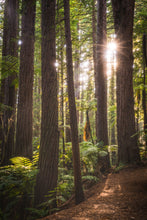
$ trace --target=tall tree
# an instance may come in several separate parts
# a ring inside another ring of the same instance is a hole
[[[106,65],[105,55],[106,45],[106,0],[98,0],[97,3],[97,68],[95,80],[96,80],[96,93],[97,103],[96,132],[97,139],[100,141],[103,141],[104,145],[108,145],[108,138],[107,119],[107,84]]]
[[[62,123],[61,121],[62,129],[62,138],[63,154],[63,167],[65,167],[65,157],[64,159],[65,151],[65,137],[64,132],[65,134],[64,130],[64,126],[65,122],[64,117],[64,73],[63,69],[64,65],[63,60],[64,62],[63,57],[64,59],[63,52],[63,46],[64,48],[63,43],[63,39],[61,39],[61,119]]]
[[[96,18],[96,5],[95,7],[96,3],[96,0],[93,0],[92,3],[92,32],[93,46],[93,59],[94,69],[95,83],[95,88],[96,86],[96,56],[97,58],[96,51],[96,47],[97,49],[96,44],[97,40],[96,29],[96,23],[97,25]]]
[[[146,75],[147,59],[147,36],[145,33],[143,36],[143,86],[144,84],[143,94],[142,103],[144,115],[144,129],[145,135],[146,151],[146,155],[147,153],[147,91],[146,86],[147,82],[146,77],[147,79]]]
[[[33,86],[34,64],[34,42],[35,22],[35,18],[36,0],[31,1],[27,0],[22,0],[22,33],[21,40],[20,63],[19,82],[18,105],[17,121],[16,136],[16,145],[15,154],[19,156],[23,156],[27,157],[32,158],[32,117],[33,95]]]
[[[58,90],[58,94],[62,93],[61,94],[61,97],[59,105],[60,106],[59,117],[61,122],[60,123],[60,135],[62,139],[62,144],[63,162],[63,167],[65,167],[65,156],[64,158],[65,152],[65,109],[65,104],[64,100],[65,96],[65,84],[64,63],[65,50],[64,47],[65,43],[64,30],[64,17],[63,2],[61,1],[57,1],[56,12],[57,16],[56,17],[56,23],[58,24],[56,27],[56,32],[60,35],[58,36],[60,37],[56,36],[57,40],[57,43],[56,44],[58,49],[56,53],[57,54],[56,58],[59,63],[58,76],[58,85],[60,92]],[[59,79],[61,81],[60,88],[59,85]],[[61,6],[62,3],[62,8]]]
[[[80,82],[79,78],[80,74],[80,52],[79,37],[79,21],[77,24],[77,33],[76,42],[77,44],[75,50],[75,56],[76,54],[74,65],[74,85],[75,93],[75,97],[77,100],[78,102],[80,98]],[[79,124],[79,110],[77,110],[77,124]],[[79,105],[79,103],[77,103],[77,108]]]
[[[96,122],[96,136],[98,141],[102,141],[104,145],[108,145],[108,136],[107,115],[107,82],[106,61],[105,57],[106,45],[106,0],[98,0],[97,3],[97,57],[96,72],[95,76],[96,94],[97,103]],[[105,171],[110,167],[109,152],[103,159],[103,165],[104,169],[103,170]],[[100,162],[100,155],[98,159]]]
[[[41,22],[42,38],[42,42],[41,47],[42,55],[41,53],[42,59],[42,105],[41,128],[41,140],[40,144],[39,167],[39,172],[37,176],[35,192],[35,206],[49,199],[44,195],[48,195],[50,191],[54,191],[57,186],[58,170],[58,147],[59,143],[58,138],[59,140],[58,127],[58,113],[57,90],[57,75],[55,66],[56,58],[55,33],[55,0],[42,0],[41,2],[42,24]]]
[[[116,113],[115,106],[116,102],[115,93],[116,93],[115,88],[115,74],[114,63],[112,63],[111,77],[110,81],[109,92],[109,106],[110,110],[109,115],[109,127],[110,131],[109,142],[110,145],[115,145],[116,143],[116,139],[115,134],[116,134],[115,130],[116,118]],[[113,57],[112,59],[114,59]]]
[[[41,130],[41,38],[40,40],[41,32],[41,10],[41,6],[40,1],[36,1],[36,8],[35,27],[35,38],[34,63],[34,72],[33,91],[33,138],[34,138],[39,141]]]
[[[16,88],[15,81],[17,77],[17,67],[18,59],[17,61],[18,51],[17,41],[18,27],[18,1],[16,0],[6,0],[5,3],[4,19],[3,38],[2,62],[1,87],[0,98],[1,105],[1,107],[3,103],[5,106],[4,110],[5,108],[4,114],[1,115],[0,122],[1,137],[2,151],[2,164],[8,164],[9,160],[12,156],[14,152],[14,145],[15,123],[15,113],[16,107],[15,109],[16,101]],[[2,114],[2,108],[0,111],[1,111]]]
[[[64,4],[65,24],[65,30],[66,46],[66,50],[67,70],[67,82],[68,88],[69,108],[70,118],[71,136],[72,142],[73,160],[74,174],[75,194],[75,198],[76,204],[78,204],[84,200],[84,195],[82,187],[81,175],[80,160],[79,146],[78,139],[78,135],[77,118],[76,111],[75,98],[74,89],[73,74],[73,70],[72,51],[71,32],[70,27],[70,15],[69,0],[64,0]]]
[[[135,121],[134,110],[133,87],[133,65],[132,42],[133,29],[134,7],[134,0],[112,0],[113,13],[115,30],[117,38],[118,49],[117,54],[117,65],[116,76],[117,98],[117,123],[118,145],[118,156],[119,162],[126,163],[136,163],[140,161],[139,150],[137,143],[137,136],[134,136],[135,132]]]

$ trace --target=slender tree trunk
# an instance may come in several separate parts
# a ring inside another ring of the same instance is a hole
[[[35,21],[35,16],[36,0],[28,1],[30,0],[23,0],[22,3],[22,36],[21,40],[22,42],[20,54],[20,65],[19,82],[18,105],[17,121],[16,136],[16,145],[15,154],[18,156],[23,156],[27,157],[32,158],[32,117],[33,95],[33,87],[34,65],[34,43]]]
[[[63,51],[64,46],[63,37],[61,37],[61,56],[60,54],[61,58],[61,113],[62,127],[62,131],[63,131],[62,135],[62,139],[63,153],[63,167],[65,167],[65,156],[64,158],[65,152],[65,137],[64,133],[65,135],[64,129],[65,131],[64,126],[65,122],[64,117],[64,70],[63,72],[64,65],[63,58],[64,60]],[[62,26],[61,28],[61,36],[62,34]]]
[[[97,86],[96,73],[97,56],[97,34],[96,30],[97,31],[96,27],[97,25],[96,10],[96,0],[93,0],[92,3],[92,31],[93,47],[93,60],[94,74],[95,86],[95,90],[97,90]],[[95,119],[94,119],[95,121],[94,132],[96,136],[96,132],[97,118],[97,112],[95,112]],[[96,91],[95,93],[95,99],[96,97]]]
[[[66,143],[69,142],[71,142],[71,136],[70,121],[69,109],[69,105],[68,100],[65,105],[65,139]]]
[[[75,98],[74,91],[73,72],[72,52],[71,34],[70,27],[70,17],[69,0],[64,0],[64,4],[65,22],[65,31],[66,45],[67,73],[68,97],[69,99],[70,123],[71,129],[72,144],[73,158],[74,174],[75,194],[76,205],[77,204],[78,204],[84,200],[84,195],[82,187],[81,173],[80,160],[79,146],[78,139],[78,135],[77,118],[76,111]]]
[[[96,89],[97,106],[96,121],[96,131],[97,141],[102,141],[104,145],[108,145],[108,137],[107,116],[107,83],[106,62],[105,54],[106,48],[106,0],[98,0],[97,3],[97,56],[96,73],[95,77],[96,83],[95,81]],[[109,152],[106,157],[103,158],[103,161],[99,156],[98,161],[102,160],[104,168],[103,171],[105,171],[110,168]]]
[[[126,163],[132,163],[130,164],[136,163],[140,161],[139,150],[137,143],[137,136],[132,136],[136,133],[135,126],[134,101],[133,96],[133,65],[132,42],[133,29],[134,7],[134,0],[126,0],[124,1],[112,0],[113,13],[115,30],[117,37],[117,43],[118,47],[117,56],[116,84],[117,90],[117,123],[118,145],[118,156],[119,162]]]
[[[80,58],[79,43],[79,23],[77,23],[77,36],[76,43],[77,41],[76,51],[75,49],[76,56],[74,64],[74,74],[75,90],[75,97],[78,101],[80,97],[80,87],[79,89],[80,85],[79,77],[80,75]],[[79,110],[77,110],[77,123],[79,126]],[[79,105],[79,103],[77,103],[77,108]]]
[[[96,68],[97,58],[96,53],[97,49],[96,51],[97,46],[96,45],[97,41],[96,28],[96,23],[97,25],[96,18],[96,8],[95,3],[96,5],[96,0],[93,0],[92,5],[93,9],[92,7],[92,30],[93,46],[93,58],[94,68],[95,84],[95,88],[97,88],[97,84],[95,83],[97,83],[96,76]]]
[[[41,26],[42,30],[42,106],[41,129],[41,141],[40,145],[39,166],[39,172],[37,176],[35,192],[35,205],[38,205],[49,199],[44,196],[49,195],[50,191],[55,190],[56,195],[57,180],[58,176],[58,150],[59,146],[58,117],[58,113],[57,90],[57,75],[55,66],[56,58],[55,33],[55,0],[42,0],[41,5],[42,3],[42,22]],[[57,204],[53,204],[54,207]],[[56,198],[56,196],[53,197]]]
[[[144,67],[143,72],[143,82],[144,86],[143,93],[143,98],[142,102],[144,115],[144,127],[145,135],[146,151],[146,155],[147,153],[147,90],[146,86],[147,82],[146,72],[147,62],[147,35],[145,34],[144,33],[143,40],[143,63],[144,61],[143,66],[144,66],[143,69]]]
[[[14,141],[15,127],[16,97],[16,86],[15,81],[17,77],[18,58],[17,60],[18,54],[17,38],[18,32],[18,1],[16,0],[6,0],[5,4],[4,21],[3,47],[2,56],[3,57],[2,72],[1,98],[0,102],[5,105],[5,109],[4,114],[1,115],[1,132],[2,137],[0,141],[1,141],[2,145],[2,164],[5,165],[9,163],[9,159],[13,156],[14,150]],[[8,77],[4,78],[3,77],[7,75],[7,76]]]
[[[61,113],[62,127],[62,131],[63,131],[62,135],[62,139],[63,153],[63,167],[65,167],[65,157],[64,159],[65,151],[65,142],[64,127],[64,84],[63,80],[64,82],[63,75],[64,77],[63,72],[63,53],[61,52],[62,53],[61,58],[62,62],[61,60],[61,88],[62,86],[61,91]]]
[[[115,97],[115,73],[114,66],[113,64],[112,69],[110,82],[109,95],[110,93],[109,98],[109,103],[110,101],[109,105],[111,109],[112,108],[110,111],[110,116],[109,120],[110,124],[109,127],[110,125],[110,145],[115,145],[116,143],[116,136],[115,138],[116,134],[115,130],[116,120],[116,112],[114,108],[116,102]]]
[[[84,100],[83,102],[84,96],[84,91],[83,86],[84,88],[83,84],[83,80],[81,83],[80,97],[81,100],[80,107],[82,110],[84,107]],[[80,126],[81,128],[84,124],[84,111],[81,110],[80,113]]]
[[[41,115],[41,90],[40,92],[41,88],[41,81],[40,77],[41,78],[40,74],[36,74],[34,77],[34,81],[33,86],[34,86],[33,95],[33,136],[36,137],[40,137],[40,133],[41,127],[40,129]]]

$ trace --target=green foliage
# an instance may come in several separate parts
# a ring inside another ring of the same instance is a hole
[[[55,189],[51,191],[44,197],[48,198],[47,201],[42,203],[36,208],[30,207],[32,208],[27,208],[27,209],[29,213],[28,218],[27,216],[27,220],[32,220],[37,218],[41,218],[50,214],[55,211],[59,210],[60,209],[56,208],[56,203],[57,195],[56,197],[57,189]]]
[[[74,191],[74,180],[73,171],[72,154],[72,147],[71,142],[69,142],[65,144],[65,154],[62,153],[62,150],[59,151],[59,160],[58,175],[58,179],[57,196],[57,203],[58,207],[60,206],[66,201],[70,198]]]
[[[1,61],[2,65],[2,71],[3,69],[2,74],[2,75],[1,79],[4,80],[2,79],[9,77],[7,76],[17,75],[18,73],[18,58],[14,57],[10,55],[8,55],[2,58],[4,59]],[[13,83],[15,86],[15,83],[17,88],[18,84],[18,81],[14,81]]]
[[[26,219],[29,220],[35,220],[37,218],[41,218],[48,215],[48,210],[44,208],[39,209],[33,208],[27,208],[27,209],[30,214],[28,218]]]
[[[95,145],[93,143],[89,142],[81,142],[80,145],[80,150],[81,160],[82,170],[83,174],[94,174],[95,168],[98,162],[98,156],[103,157],[104,157],[108,154],[107,151],[108,146],[103,146],[103,144],[104,143],[100,142]]]
[[[65,151],[67,153],[64,155],[60,152],[60,157],[58,183],[57,196],[58,200],[58,205],[60,206],[64,202],[69,199],[74,192],[74,178],[73,174],[72,155],[72,149],[70,141],[69,143],[66,143],[66,147]],[[95,176],[94,175],[95,167],[98,161],[98,154],[102,157],[107,155],[107,147],[103,146],[103,143],[101,142],[95,145],[90,142],[81,142],[80,145],[80,153],[81,161],[82,177],[83,183],[87,182],[92,183],[96,183],[99,179]],[[62,167],[63,163],[62,162],[64,156],[65,167]]]
[[[65,144],[66,150],[65,148],[66,153],[67,154],[63,155],[65,161],[65,165],[67,169],[68,170],[69,170],[73,167],[72,162],[72,147],[71,142],[69,142]]]
[[[126,166],[126,164],[120,163],[119,164],[114,170],[115,174],[116,173],[125,168]]]
[[[95,182],[95,183],[98,182],[99,178],[98,178],[95,176],[88,175],[86,176],[82,176],[82,180],[89,180]]]
[[[13,157],[15,158],[11,158],[10,160],[12,163],[13,164],[17,167],[21,167],[30,168],[32,164],[30,160],[28,158],[22,157]]]
[[[28,214],[26,208],[32,206],[33,204],[33,193],[34,187],[37,171],[36,167],[34,167],[32,163],[29,159],[22,157],[16,157],[11,159],[11,161],[13,165],[1,167],[0,170],[0,187],[1,209],[0,211],[2,220],[11,219],[9,218],[17,220],[21,219],[25,219]]]
[[[68,171],[64,169],[64,173],[63,174],[63,169],[59,176],[58,184],[57,193],[57,198],[58,206],[59,206],[64,202],[69,199],[72,194],[73,194],[74,190],[74,179],[73,172],[71,171],[68,172],[68,174],[66,174],[67,172]],[[60,168],[59,171],[60,173]]]
[[[39,154],[41,110],[41,28],[41,24],[40,20],[41,16],[41,6],[40,1],[37,1],[35,32],[35,50],[34,67],[35,69],[33,95],[33,132],[35,137],[33,139],[33,158],[32,162],[26,158],[18,157],[10,159],[13,165],[0,168],[0,198],[1,202],[0,219],[24,219],[19,216],[29,216],[29,219],[33,219],[45,216],[49,212],[47,207],[56,201],[52,197],[53,192],[49,193],[48,201],[41,205],[40,209],[33,209],[33,191],[36,177]],[[78,89],[80,89],[80,98],[76,100],[77,109],[82,116],[79,117],[80,123],[80,135],[83,135],[84,119],[84,112],[88,109],[92,115],[90,119],[92,133],[95,128],[95,121],[96,101],[94,93],[94,84],[92,40],[92,1],[85,0],[79,1],[75,0],[70,2],[71,26],[73,49],[73,62],[75,62],[79,56],[80,66],[80,73],[88,77],[88,82],[80,81]],[[134,82],[136,111],[140,112],[139,122],[143,123],[142,100],[142,92],[145,86],[143,83],[143,75],[142,42],[142,37],[143,33],[147,33],[146,25],[147,19],[147,14],[144,6],[147,0],[137,0],[136,4],[134,26]],[[71,143],[65,143],[65,154],[62,153],[62,149],[60,149],[59,162],[59,171],[58,186],[56,190],[57,205],[59,206],[64,202],[69,199],[74,192],[74,183],[72,157],[72,150]],[[98,180],[94,175],[94,171],[95,167],[98,162],[98,155],[104,158],[107,154],[107,150],[108,146],[103,146],[102,142],[94,145],[90,142],[81,142],[80,146],[81,166],[83,175],[82,179],[97,182]],[[61,73],[61,50],[63,53],[63,68],[64,80],[63,84],[64,92],[63,96],[64,104],[64,108],[68,101],[66,87],[65,51],[64,18],[63,1],[57,1],[58,13],[57,11],[56,40],[58,69],[59,95],[59,102],[61,101],[60,92],[61,83],[59,77]],[[0,79],[3,79],[14,74],[18,74],[18,66],[19,64],[17,58],[10,56],[2,58],[0,56],[0,62],[3,67],[3,73]],[[107,1],[107,28],[108,38],[114,33],[112,9],[111,2]],[[116,123],[116,99],[114,103],[109,103],[108,110],[111,117],[109,117],[110,129],[114,127]],[[1,19],[0,24],[0,51],[2,51],[2,31],[3,20]],[[143,144],[146,137],[143,129],[141,129],[137,134],[139,138],[143,136]],[[0,104],[1,111],[0,114],[9,108],[7,105]],[[81,64],[88,60],[89,62],[88,72]],[[61,131],[62,138],[65,136],[65,128],[69,125],[64,125]],[[1,1],[2,8],[0,8],[0,18],[3,17],[3,4]],[[114,170],[117,172],[125,166],[121,164]],[[144,155],[144,148],[140,149],[142,159]],[[18,88],[18,82],[17,79],[12,83]],[[116,147],[112,147],[110,151],[116,151]],[[111,86],[115,87],[115,83]],[[109,94],[109,102],[111,98]],[[65,164],[63,168],[63,160]],[[137,104],[140,107],[137,109]],[[59,119],[61,117],[59,113]]]

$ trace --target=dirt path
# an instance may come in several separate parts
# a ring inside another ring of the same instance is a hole
[[[103,184],[103,188],[98,184],[90,191],[94,190],[95,192],[93,196],[92,196],[84,202],[78,205],[65,210],[63,210],[50,216],[44,218],[41,220],[55,220],[59,219],[68,220],[132,220],[147,220],[147,167],[141,167],[137,168],[127,168],[123,170],[118,173],[113,173],[109,174],[106,180]]]

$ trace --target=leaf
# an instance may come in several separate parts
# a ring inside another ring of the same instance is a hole
[[[13,164],[17,166],[23,166],[27,167],[28,166],[32,166],[32,162],[27,158],[23,157],[13,157],[15,158],[11,158],[10,160],[12,163]]]
[[[85,176],[84,177],[83,175],[82,180],[88,180],[96,182],[100,181],[98,180],[100,179],[95,176],[87,175]]]
[[[99,155],[100,157],[104,157],[108,155],[108,152],[104,151],[99,151]]]

